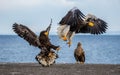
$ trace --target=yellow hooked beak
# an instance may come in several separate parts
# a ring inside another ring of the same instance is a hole
[[[62,36],[62,40],[67,41],[67,37],[66,36]]]
[[[48,32],[47,31],[44,33],[47,37],[48,36]]]
[[[93,25],[94,27],[94,23],[93,22],[89,22],[88,25],[92,27]]]

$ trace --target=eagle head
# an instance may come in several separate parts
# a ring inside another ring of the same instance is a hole
[[[47,31],[42,31],[40,34],[40,36],[44,36],[42,35],[47,36],[49,35],[49,32]]]
[[[95,24],[94,24],[97,19],[97,17],[91,14],[88,14],[85,18],[85,23],[89,26],[93,27]]]
[[[81,46],[81,44],[82,43],[78,42],[78,46]]]

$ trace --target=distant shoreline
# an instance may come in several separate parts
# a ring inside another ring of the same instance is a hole
[[[120,64],[56,64],[52,65],[49,67],[42,67],[40,64],[36,63],[0,63],[0,73],[3,75],[120,75]]]

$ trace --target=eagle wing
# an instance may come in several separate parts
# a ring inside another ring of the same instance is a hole
[[[101,19],[96,17],[96,16],[89,14],[86,16],[77,8],[74,8],[69,11],[68,12],[62,19],[59,23],[61,25],[69,25],[70,27],[70,31],[73,31],[71,32],[75,31],[75,33],[86,33],[97,34],[101,34],[106,32],[107,27],[107,23]],[[92,21],[94,24],[94,26],[91,26],[87,25],[90,20],[92,20]]]
[[[80,29],[75,32],[77,33],[85,33],[98,34],[102,34],[106,32],[107,27],[107,23],[101,19],[100,18],[96,18],[98,19],[95,19],[93,23],[94,23],[94,26],[84,25],[82,26],[84,27],[78,28]]]
[[[34,32],[33,32],[27,27],[21,24],[19,24],[15,23],[14,25],[13,23],[13,28],[14,32],[18,34],[18,36],[19,36],[24,39],[31,45],[36,46],[34,47],[39,47],[39,49],[41,45],[37,36]]]
[[[69,11],[68,12],[61,20],[59,23],[61,25],[70,25],[70,31],[75,31],[77,29],[75,28],[79,28],[76,26],[79,26],[82,22],[85,17],[85,15],[79,10],[80,9],[74,8]]]

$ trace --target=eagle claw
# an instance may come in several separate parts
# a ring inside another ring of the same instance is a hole
[[[60,49],[60,47],[56,48],[57,51],[61,50]]]
[[[73,42],[67,42],[67,43],[69,46],[70,47],[72,43]]]

